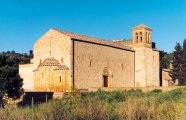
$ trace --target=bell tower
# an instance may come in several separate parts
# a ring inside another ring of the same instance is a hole
[[[138,26],[134,28],[133,27],[132,33],[132,38],[133,36],[132,41],[134,47],[143,47],[152,48],[152,29],[143,24],[142,24]]]
[[[140,25],[132,29],[132,36],[133,36],[132,40],[133,48],[135,51],[135,86],[138,87],[157,86],[159,85],[159,52],[152,48],[152,29],[143,24]]]

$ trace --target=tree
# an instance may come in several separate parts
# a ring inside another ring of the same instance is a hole
[[[178,43],[176,43],[175,50],[173,53],[173,66],[172,70],[170,74],[174,82],[177,80],[178,80],[179,85],[181,85],[183,81],[183,74],[182,70],[183,56],[183,51],[182,46]]]
[[[182,85],[186,83],[186,38],[183,43],[183,55],[182,66],[182,70],[183,74],[182,83],[181,82]]]
[[[168,53],[163,51],[160,51],[160,69],[167,69],[169,66],[170,61],[167,59]]]
[[[33,58],[33,50],[30,50],[29,53],[29,57],[32,58]]]
[[[184,39],[183,44],[183,57],[185,60],[186,56],[186,39]]]
[[[23,84],[23,80],[19,75],[19,70],[18,65],[21,63],[28,63],[30,60],[30,56],[26,54],[19,54],[13,51],[12,52],[8,51],[9,52],[4,52],[0,53],[0,107],[3,107],[4,105],[4,99],[5,97],[12,98],[14,100],[18,99],[23,94],[23,90],[22,86]]]

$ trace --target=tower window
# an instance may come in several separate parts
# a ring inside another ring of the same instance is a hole
[[[150,33],[148,33],[148,43],[150,43]]]
[[[142,44],[142,32],[140,32],[140,41]]]
[[[136,41],[138,44],[138,33],[136,33]]]

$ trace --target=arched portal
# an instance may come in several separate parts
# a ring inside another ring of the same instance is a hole
[[[103,87],[111,87],[112,85],[112,76],[111,72],[108,67],[105,67],[103,71]]]

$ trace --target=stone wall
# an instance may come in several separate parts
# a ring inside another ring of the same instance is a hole
[[[146,72],[145,70],[146,62],[145,49],[137,48],[135,48],[135,86],[138,87],[145,87],[146,85]]]
[[[155,86],[159,86],[159,52],[157,51],[152,50],[154,49],[143,47],[137,47],[139,48],[134,48],[136,52],[135,53],[135,61],[136,71],[135,81],[136,87],[140,87]]]
[[[51,29],[36,42],[34,46],[34,59],[32,62],[33,64],[24,65],[20,65],[20,73],[24,81],[24,89],[34,89],[34,75],[33,70],[48,57],[52,56],[62,64],[67,66],[70,70],[69,71],[69,88],[71,88],[74,79],[75,87],[82,89],[87,89],[95,87],[102,87],[106,76],[108,79],[108,87],[112,88],[117,87],[140,87],[155,86],[159,86],[159,52],[152,49],[151,28],[140,28],[142,27],[133,29],[133,47],[126,47],[124,43],[119,45],[120,42],[107,41],[91,37],[81,35],[73,33],[67,32]],[[140,39],[143,38],[141,41],[136,42],[136,32],[140,34]],[[150,35],[147,40],[147,32]],[[144,27],[144,25],[141,26]]]
[[[74,74],[75,84],[77,88],[82,89],[87,89],[93,87],[103,87],[103,79],[104,69],[108,67],[110,73],[112,77],[109,81],[109,86],[112,87],[134,87],[134,56],[135,52],[133,51],[129,51],[115,48],[107,46],[102,45],[83,42],[77,41],[75,41],[74,44],[75,48],[74,49],[74,60],[75,69]]]
[[[55,66],[41,66],[38,70],[34,72],[34,90],[38,92],[38,91],[42,92],[41,91],[45,92],[43,91],[52,92],[65,92],[70,91],[69,86],[69,70],[53,70],[57,67]]]
[[[155,50],[151,51],[153,52],[153,70],[152,68],[153,72],[153,86],[160,86],[160,64],[159,51]]]
[[[19,65],[19,73],[21,77],[23,80],[23,87],[25,91],[33,91],[34,89],[34,73],[33,75],[34,65],[32,64],[22,64],[24,65]]]
[[[163,69],[162,72],[162,86],[167,87],[167,86],[171,86],[172,85],[170,84],[171,82],[173,87],[173,82],[171,76],[169,75],[171,70],[169,69]]]
[[[66,65],[70,70],[70,73],[68,77],[70,78],[69,84],[71,87],[72,73],[71,74],[72,66],[72,42],[70,37],[64,35],[57,31],[53,29],[51,29],[35,43],[34,48],[34,67],[36,68],[39,64],[39,63],[44,61],[47,57],[51,56],[53,57],[60,62],[60,64]]]

